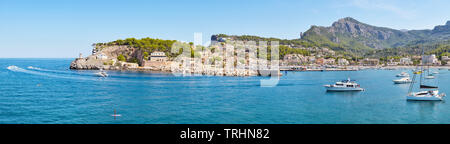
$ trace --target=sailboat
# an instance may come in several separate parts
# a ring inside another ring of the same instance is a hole
[[[423,65],[427,64],[423,58],[422,59],[422,65],[420,65],[420,70],[417,68],[418,71],[414,72],[413,79],[412,81],[414,81],[416,77],[416,75],[419,75],[420,73],[420,87],[421,91],[417,92],[412,92],[414,84],[415,83],[411,83],[409,89],[407,97],[407,100],[424,101],[442,101],[445,96],[445,93],[443,93],[439,94],[439,89],[437,86],[425,85],[423,82],[423,74],[424,72]],[[422,55],[424,55],[423,50],[424,52],[423,46],[422,48]],[[427,70],[429,74],[429,67]]]

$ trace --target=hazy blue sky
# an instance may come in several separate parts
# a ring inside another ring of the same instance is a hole
[[[109,0],[0,0],[0,57],[55,57],[59,58],[68,57],[77,57],[80,52],[86,55],[90,54],[92,43],[109,41],[131,37],[141,38],[146,37],[187,41],[193,41],[194,32],[202,32],[204,41],[208,40],[211,34],[222,33],[240,35],[245,34],[292,39],[298,37],[300,32],[305,31],[312,25],[328,26],[338,19],[349,16],[368,24],[399,29],[431,29],[437,25],[443,25],[450,17],[450,1],[446,0],[358,0],[248,0],[211,0],[205,1],[189,0],[125,0],[119,1]]]

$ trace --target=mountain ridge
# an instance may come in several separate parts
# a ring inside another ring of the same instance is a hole
[[[366,53],[371,51],[405,46],[409,44],[416,43],[421,41],[428,42],[436,42],[448,40],[450,39],[450,21],[447,21],[445,25],[439,25],[430,30],[407,30],[409,31],[395,29],[386,27],[380,27],[367,24],[350,17],[346,17],[332,23],[329,27],[312,25],[311,28],[302,34],[302,39],[318,44],[337,45],[344,48],[333,47],[334,50],[345,49],[345,51]]]

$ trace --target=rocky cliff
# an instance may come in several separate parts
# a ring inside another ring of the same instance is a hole
[[[115,45],[113,46],[96,46],[93,54],[87,57],[83,58],[78,58],[73,61],[70,65],[70,69],[76,69],[83,70],[81,69],[94,70],[102,69],[111,70],[124,69],[129,68],[133,68],[137,67],[140,62],[142,58],[142,52],[137,49],[132,47],[126,46]],[[117,57],[120,55],[124,55],[125,61],[124,62],[118,61]],[[138,63],[127,63],[131,61]]]
[[[329,27],[313,26],[302,35],[302,39],[311,41],[320,44],[331,45],[342,48],[342,49],[355,52],[372,50],[389,48],[403,46],[419,41],[435,41],[450,40],[450,21],[445,24],[447,25],[437,26],[432,30],[398,30],[389,28],[372,26],[358,21],[352,18],[348,17],[335,22]]]

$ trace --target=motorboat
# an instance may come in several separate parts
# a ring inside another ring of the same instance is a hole
[[[438,90],[431,90],[429,91],[422,91],[414,93],[410,93],[407,97],[407,100],[426,101],[442,101],[443,99],[446,95],[443,93],[441,94],[440,95]]]
[[[395,75],[398,77],[409,77],[409,74],[405,72],[402,72],[402,73]]]
[[[402,84],[414,82],[408,77],[405,77],[400,79],[394,80],[392,81],[396,84]]]
[[[328,85],[324,85],[324,86],[327,90],[328,91],[364,91],[364,89],[360,87],[361,86],[354,81],[356,80],[350,80],[350,78],[346,79],[348,80],[343,80],[334,84]]]
[[[96,73],[95,72],[95,76],[102,77],[108,77],[109,76],[105,71],[101,70],[100,72]]]

